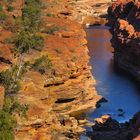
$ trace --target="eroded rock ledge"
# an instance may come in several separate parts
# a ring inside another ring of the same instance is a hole
[[[51,73],[42,71],[43,74],[36,72],[31,69],[27,71],[20,81],[20,90],[18,94],[13,94],[21,104],[28,105],[29,108],[26,115],[26,118],[22,117],[17,114],[14,114],[17,120],[17,126],[15,130],[15,140],[72,140],[79,139],[79,134],[85,130],[81,126],[86,123],[89,123],[85,120],[78,120],[74,117],[77,113],[82,112],[90,108],[95,108],[97,102],[102,98],[97,93],[95,87],[96,82],[91,73],[91,68],[88,64],[89,60],[88,50],[86,46],[87,42],[85,38],[86,35],[81,23],[95,24],[99,22],[98,16],[102,16],[106,14],[107,7],[111,1],[109,0],[102,1],[102,0],[97,1],[87,0],[50,0],[42,0],[44,8],[42,9],[44,14],[43,15],[45,23],[45,29],[42,34],[45,39],[45,44],[42,51],[30,50],[28,53],[22,54],[24,61],[32,63],[42,56],[48,56],[52,63],[52,69]],[[15,44],[6,43],[5,39],[12,37],[13,33],[11,30],[14,24],[14,18],[22,15],[22,9],[24,6],[24,0],[18,0],[18,2],[14,1],[10,3],[15,8],[12,12],[8,12],[5,7],[6,14],[11,18],[6,22],[7,28],[0,27],[0,49],[1,53],[0,62],[0,72],[4,71],[11,68],[11,64],[19,64],[19,57],[14,55],[11,51],[11,49]],[[0,98],[1,96],[0,106],[2,109],[4,96],[4,89],[1,85]],[[4,4],[2,0],[0,4]]]
[[[27,119],[17,118],[19,127],[16,132],[16,140],[27,140],[31,139],[44,140],[54,139],[53,140],[65,139],[63,140],[72,139],[79,139],[79,134],[85,130],[80,126],[80,125],[78,120],[73,117],[77,112],[86,110],[86,109],[95,107],[96,103],[101,97],[97,93],[94,86],[96,83],[91,74],[88,64],[89,59],[87,45],[86,47],[85,33],[81,25],[77,22],[69,19],[69,15],[70,9],[67,8],[68,2],[63,0],[56,3],[53,7],[48,7],[50,8],[43,12],[49,12],[54,14],[54,17],[46,16],[46,28],[50,28],[54,26],[60,28],[51,35],[47,35],[45,42],[45,46],[41,53],[41,54],[34,52],[25,55],[26,61],[31,61],[36,58],[40,55],[48,55],[52,62],[54,71],[53,73],[53,77],[49,77],[46,75],[42,75],[36,72],[29,71],[25,75],[21,82],[21,88],[20,92],[17,96],[18,100],[23,104],[28,104],[29,108],[27,114]],[[54,4],[53,1],[46,1],[48,5]]]

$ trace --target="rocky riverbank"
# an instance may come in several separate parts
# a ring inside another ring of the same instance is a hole
[[[96,118],[95,121],[95,125],[93,127],[93,134],[91,139],[96,140],[119,140],[117,139],[122,140],[138,140],[139,130],[138,131],[139,127],[140,123],[139,124],[139,119],[138,119],[140,115],[138,112],[133,118],[134,119],[129,120],[129,122],[121,123],[120,123],[117,121],[113,119],[108,115],[101,116],[101,118]]]
[[[112,38],[111,42],[114,49],[114,56],[115,66],[116,66],[121,69],[130,74],[134,77],[139,81],[140,81],[140,77],[139,73],[140,67],[140,51],[139,47],[140,43],[140,37],[139,33],[140,29],[140,22],[139,18],[140,14],[140,3],[139,1],[131,0],[119,0],[113,4],[109,7],[108,12],[109,23],[111,27]],[[127,128],[129,128],[133,129],[133,134],[135,133],[134,137],[139,134],[139,130],[140,126],[139,121],[139,113],[137,113],[137,115],[133,118],[135,119],[134,124]],[[130,125],[131,123],[131,119],[129,123]],[[139,139],[139,137],[135,138],[138,139]]]
[[[139,42],[140,35],[139,34],[140,28],[139,24],[139,20],[140,8],[139,9],[140,4],[138,1],[134,1],[130,0],[131,1],[118,1],[115,3],[108,9],[109,21],[110,22],[112,27],[111,30],[113,36],[111,41],[114,48],[115,53],[114,54],[114,59],[118,67],[123,69],[130,73],[138,80],[140,80],[139,71],[140,67],[139,69],[140,64],[139,59],[140,55]]]
[[[19,81],[20,88],[17,94],[12,91],[12,95],[20,104],[28,106],[28,110],[26,110],[26,117],[14,112],[13,114],[17,122],[16,128],[14,128],[15,140],[56,140],[79,139],[79,135],[85,130],[81,127],[87,121],[83,120],[77,120],[74,116],[90,108],[95,108],[97,102],[102,98],[97,93],[95,87],[96,82],[91,73],[91,68],[88,64],[89,60],[88,50],[86,44],[88,43],[85,39],[86,34],[81,23],[89,23],[88,19],[94,16],[103,15],[107,12],[99,10],[99,6],[106,10],[108,3],[99,1],[99,3],[91,1],[74,1],[62,0],[58,1],[50,0],[42,0],[43,5],[42,10],[45,29],[41,29],[39,35],[44,38],[44,48],[40,51],[33,49],[29,50],[27,54],[23,52],[21,56],[12,51],[16,44],[10,41],[10,40],[19,28],[20,20],[19,16],[29,16],[24,14],[22,8],[27,4],[22,0],[18,0],[18,3],[15,1],[8,3],[2,2],[4,12],[8,15],[8,19],[2,20],[2,24],[0,28],[0,61],[1,73],[6,71],[8,75],[12,70],[13,65],[19,66],[16,76],[19,76],[19,72],[25,62],[30,66]],[[6,89],[1,85],[0,96],[0,104],[1,108],[6,105],[4,103],[5,91]],[[41,64],[42,68],[36,70],[35,68]],[[47,65],[44,65],[44,60],[47,61]],[[28,12],[27,8],[24,12]],[[9,4],[14,8],[9,7]],[[33,12],[36,10],[32,8]],[[92,9],[96,6],[95,10]],[[21,47],[26,44],[22,44]]]

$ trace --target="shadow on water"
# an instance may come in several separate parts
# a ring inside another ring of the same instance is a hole
[[[104,97],[109,101],[105,103],[102,103],[101,107],[94,110],[91,110],[85,114],[87,119],[91,121],[95,118],[99,117],[105,114],[110,114],[112,117],[120,122],[124,122],[129,120],[134,114],[140,110],[140,90],[137,85],[133,78],[128,74],[119,70],[114,66],[113,59],[113,49],[110,42],[111,36],[110,31],[109,33],[109,28],[104,26],[96,26],[86,29],[88,45],[89,50],[89,54],[91,58],[90,60],[90,64],[92,67],[92,72],[97,82],[96,88],[98,93]],[[82,137],[81,140],[86,140],[86,138]],[[123,109],[123,114],[119,111]]]

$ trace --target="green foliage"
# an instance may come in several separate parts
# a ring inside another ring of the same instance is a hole
[[[56,27],[53,27],[47,30],[48,35],[49,34],[53,34],[57,31],[61,30],[61,27],[60,27],[54,26]]]
[[[21,25],[20,31],[16,36],[15,43],[17,52],[21,53],[27,53],[30,49],[34,49],[40,51],[41,51],[44,45],[44,39],[41,35],[37,35],[36,32],[38,32],[40,28],[42,22],[41,13],[41,4],[40,0],[25,0],[25,6],[22,10],[22,16],[21,18],[17,18],[16,22],[17,22],[17,28],[19,28],[18,26]]]
[[[7,19],[7,15],[3,12],[0,12],[0,21],[3,21]]]
[[[33,32],[40,29],[38,28],[40,27],[42,22],[41,13],[41,4],[40,0],[26,0],[25,3],[26,4],[24,8],[22,10],[22,16],[23,22],[25,29],[31,32]]]
[[[40,50],[43,48],[44,44],[44,38],[42,36],[34,34],[30,34],[32,33],[25,31],[23,31],[19,33],[16,38],[15,42],[17,51],[20,53],[25,53],[29,51],[29,49],[33,49]]]
[[[14,117],[12,116],[10,112],[12,110],[10,109],[11,107],[12,102],[10,97],[6,97],[5,99],[5,103],[3,109],[4,110],[0,110],[0,140],[14,140],[13,129],[14,129],[16,125],[16,121]]]
[[[14,140],[13,130],[16,124],[16,122],[14,118],[11,114],[8,114],[10,113],[2,110],[0,110],[0,140]]]
[[[46,16],[51,17],[55,17],[55,15],[51,13],[47,13]]]
[[[19,82],[15,80],[15,79],[12,74],[14,74],[8,70],[5,71],[0,73],[0,80],[3,85],[4,85],[6,92],[6,94],[13,93],[17,93],[19,91],[20,87]]]
[[[27,109],[28,111],[28,106],[26,105],[21,105],[18,101],[14,101],[14,102],[12,106],[12,111],[15,112],[16,112],[20,115],[25,117],[26,115]]]
[[[19,79],[21,79],[21,76],[24,74],[25,70],[25,66],[23,66],[21,67],[16,65],[11,68],[12,69],[7,69],[7,70],[0,73],[0,83],[4,85],[2,86],[4,86],[6,91],[5,90],[6,94],[14,93],[17,93],[18,92],[20,88]]]
[[[16,33],[16,34],[24,30],[25,27],[24,26],[23,22],[22,17],[18,16],[19,17],[15,17],[15,23],[12,29],[14,30],[12,32]]]
[[[17,100],[13,99],[13,100],[9,97],[8,96],[5,98],[5,102],[3,110],[6,112],[9,112],[11,114],[14,112],[18,113],[20,115],[25,117],[26,115],[27,109],[28,111],[28,106],[26,105],[21,105]]]
[[[35,33],[32,37],[32,39],[34,43],[33,47],[32,48],[36,50],[41,51],[44,45],[44,38],[40,35],[35,35]]]
[[[14,11],[15,8],[11,6],[9,6],[8,5],[7,10],[10,12]]]
[[[4,41],[4,43],[9,44],[14,43],[14,39],[12,37],[10,38],[6,38]]]
[[[13,132],[12,132],[9,130],[1,130],[0,133],[0,139],[3,140],[14,140],[14,137]]]
[[[24,32],[20,32],[17,36],[15,41],[16,47],[19,53],[25,53],[29,51],[29,49],[31,49],[34,44],[34,41],[32,39],[32,35],[28,32],[22,31]]]
[[[23,9],[22,10],[22,16],[20,17],[16,17],[15,20],[14,30],[12,30],[16,33],[14,37],[15,38],[7,39],[4,41],[7,43],[14,43],[16,47],[13,49],[11,50],[14,51],[16,53],[20,53],[20,54],[29,52],[30,49],[34,49],[40,51],[41,51],[44,46],[44,39],[41,35],[37,34],[40,30],[42,25],[42,21],[43,21],[41,17],[41,8],[42,4],[40,0],[25,0],[25,5]],[[14,7],[10,6],[8,6],[8,11],[12,11]],[[11,1],[6,1],[9,2]]]
[[[5,2],[16,2],[16,0],[2,0]]]
[[[7,112],[3,111],[0,111],[0,127],[1,125],[0,130],[4,129],[5,130],[10,130],[14,128],[16,126],[12,124],[16,122],[14,118]]]
[[[34,64],[32,65],[32,69],[39,72],[39,73],[43,74],[47,71],[51,70],[52,66],[52,62],[51,61],[47,55],[44,55],[40,57],[41,58],[36,59]]]
[[[5,99],[5,101],[3,109],[4,111],[10,113],[11,111],[12,101],[10,97],[8,96],[6,96]]]
[[[4,11],[3,10],[3,6],[1,4],[0,6],[0,12]]]
[[[27,106],[19,104],[18,101],[10,99],[12,98],[8,96],[7,95],[5,99],[5,103],[3,109],[4,110],[0,110],[0,140],[14,140],[14,133],[13,131],[16,126],[16,120],[14,116],[11,114],[14,112],[18,113],[19,115],[23,115],[25,116],[26,114],[27,108],[28,110]]]
[[[41,1],[39,0],[25,0],[25,4],[28,5],[36,4],[41,5]]]

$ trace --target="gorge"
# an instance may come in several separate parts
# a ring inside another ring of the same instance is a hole
[[[107,0],[19,0],[1,0],[0,3],[0,140],[90,140],[138,140],[140,132],[140,102],[140,94],[139,83],[134,81],[131,75],[139,81],[139,74],[140,38],[139,34],[140,24],[140,4],[139,0],[119,0],[115,1]]]

